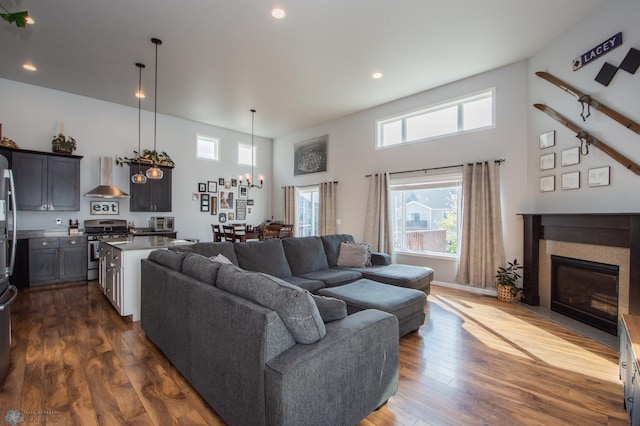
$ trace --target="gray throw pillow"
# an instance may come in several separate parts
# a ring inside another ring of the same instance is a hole
[[[216,285],[218,275],[218,271],[221,265],[220,263],[213,262],[208,258],[195,253],[192,253],[187,255],[183,263],[182,269],[182,273],[203,282]]]
[[[311,344],[323,338],[326,334],[326,330],[318,309],[310,293],[300,288],[287,283],[278,278],[266,274],[242,270],[232,265],[221,265],[218,276],[217,287],[266,307],[275,311],[282,320],[296,342],[304,344]]]
[[[371,266],[371,253],[369,244],[359,243],[341,243],[337,262],[337,266],[342,267],[357,267],[362,268]]]
[[[317,295],[312,295],[322,319],[325,323],[345,318],[347,314],[346,302],[336,298]]]

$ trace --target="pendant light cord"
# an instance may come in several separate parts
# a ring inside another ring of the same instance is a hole
[[[252,182],[251,186],[255,186],[254,173],[254,131],[255,115],[256,111],[255,109],[251,109],[252,115],[252,127],[251,140],[252,144],[251,159],[252,159],[251,166],[252,171],[251,176],[251,182]]]
[[[141,169],[140,156],[141,158],[141,102],[142,94],[141,83],[141,79],[142,69],[145,68],[145,65],[141,63],[135,63],[139,68],[139,73],[138,96],[138,119],[139,123],[138,134],[138,158],[139,174],[142,174]]]
[[[157,157],[156,139],[157,127],[157,90],[158,68],[158,45],[162,43],[160,39],[152,39],[155,45],[155,71],[154,94],[154,153],[153,166],[156,166],[155,158]]]

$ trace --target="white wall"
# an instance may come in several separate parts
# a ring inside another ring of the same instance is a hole
[[[274,192],[273,211],[276,218],[283,218],[283,198],[279,188],[287,184],[301,186],[332,180],[338,180],[337,216],[341,223],[338,227],[338,232],[351,233],[358,240],[362,240],[368,185],[365,175],[385,171],[391,172],[452,165],[503,158],[507,161],[501,166],[504,235],[507,258],[522,258],[522,219],[516,215],[524,210],[526,194],[527,87],[525,62],[521,62],[383,105],[304,131],[278,138],[274,142]],[[375,150],[375,120],[381,118],[459,97],[491,87],[496,87],[496,127],[490,130],[475,132],[414,144],[379,150]],[[328,169],[326,173],[293,177],[293,144],[319,136],[329,134]],[[398,256],[398,262],[434,267],[437,281],[454,282],[458,263],[448,260],[411,256]]]
[[[0,79],[0,92],[3,98],[0,104],[0,119],[3,135],[13,140],[23,149],[51,152],[51,139],[59,132],[61,120],[65,125],[65,133],[78,140],[78,149],[73,154],[84,156],[81,162],[81,195],[99,184],[99,156],[110,156],[114,158],[113,184],[129,194],[129,166],[115,167],[115,156],[132,157],[138,146],[138,109],[62,92]],[[155,214],[162,216],[175,216],[178,237],[197,238],[208,241],[212,239],[210,223],[217,223],[217,216],[199,212],[199,203],[192,200],[192,193],[197,191],[198,183],[223,177],[227,179],[236,178],[241,174],[250,173],[250,167],[237,165],[237,142],[251,143],[251,135],[163,115],[158,115],[157,144],[158,151],[166,151],[176,163],[172,181],[172,212]],[[96,199],[82,197],[80,212],[19,212],[18,230],[56,229],[55,219],[60,217],[65,228],[69,219],[94,219],[111,218],[133,220],[138,227],[146,227],[148,219],[153,213],[129,213],[129,199],[120,199],[120,214],[116,216],[92,216],[89,212],[89,201]],[[249,190],[249,198],[256,201],[246,221],[250,224],[257,224],[270,217],[271,205],[272,143],[270,139],[254,137],[258,162],[254,170],[255,177],[263,173],[267,179],[263,190]],[[221,138],[221,162],[214,162],[195,159],[195,133]],[[153,112],[142,111],[142,149],[153,149]],[[251,115],[247,109],[247,128],[250,132]]]
[[[640,71],[633,75],[619,70],[609,85],[605,87],[594,80],[604,62],[619,65],[631,47],[640,49],[640,3],[636,0],[621,0],[613,2],[606,2],[604,6],[528,60],[528,73],[529,101],[527,106],[529,127],[528,134],[528,200],[527,211],[533,213],[591,212],[598,213],[638,212],[640,208],[640,198],[638,192],[640,178],[595,147],[591,147],[589,155],[581,158],[579,165],[564,167],[559,166],[559,157],[562,150],[577,146],[578,142],[573,132],[531,106],[535,103],[542,103],[551,107],[635,162],[640,164],[640,135],[626,129],[600,112],[592,109],[591,117],[584,123],[580,117],[581,107],[575,98],[533,74],[537,71],[547,71],[610,107],[640,123]],[[621,30],[624,44],[575,72],[572,69],[572,60]],[[603,187],[587,187],[588,168],[611,166],[611,185]],[[580,189],[563,191],[560,187],[561,174],[579,170],[581,180]],[[542,152],[556,152],[556,169],[549,171],[539,172],[539,157]],[[556,130],[556,146],[542,151],[538,148],[538,135],[551,130]],[[554,192],[540,193],[538,188],[540,176],[555,175],[556,187]]]

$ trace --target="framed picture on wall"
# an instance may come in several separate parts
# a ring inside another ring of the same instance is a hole
[[[572,165],[579,164],[580,154],[579,147],[573,147],[575,148],[566,149],[561,152],[561,163],[562,167]]]
[[[218,208],[217,204],[218,198],[217,196],[212,196],[211,199],[211,210],[210,208],[211,215],[216,215],[218,212]]]
[[[208,186],[208,191],[206,192],[212,193],[216,193],[217,191],[217,182],[213,181],[209,181],[207,182]]]
[[[610,167],[602,167],[590,169],[588,171],[588,186],[591,187],[608,186],[610,183]]]
[[[562,174],[562,182],[561,182],[563,190],[567,190],[578,189],[580,186],[580,171],[566,173]]]
[[[199,183],[198,184],[198,192],[202,193],[207,192],[207,187],[205,183],[203,182]]]
[[[555,153],[549,153],[551,154],[541,155],[540,158],[540,170],[547,170],[555,168]]]
[[[540,149],[543,149],[551,147],[555,145],[555,132],[554,130],[552,131],[546,132],[540,135],[539,138],[539,145]]]
[[[545,176],[540,178],[540,192],[551,192],[555,191],[555,176],[551,175],[553,176]]]
[[[239,187],[238,198],[247,198],[248,194],[248,187],[245,185],[240,185]]]
[[[327,172],[328,144],[328,135],[324,135],[319,137],[294,144],[294,176],[323,172]]]

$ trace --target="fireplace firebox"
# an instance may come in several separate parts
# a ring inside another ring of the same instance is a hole
[[[617,335],[618,301],[618,284],[619,266],[553,255],[551,255],[551,309],[602,330],[613,335]]]

